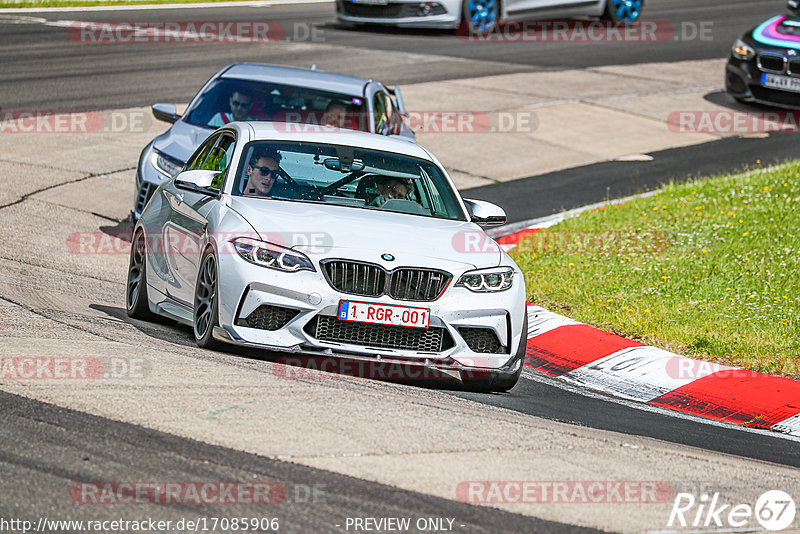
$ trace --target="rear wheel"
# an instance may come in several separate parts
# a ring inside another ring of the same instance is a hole
[[[217,262],[214,253],[209,249],[203,256],[195,287],[193,332],[196,342],[200,347],[211,349],[219,348],[221,344],[214,339],[213,330],[218,324],[218,275]]]
[[[146,239],[143,231],[139,230],[134,237],[132,241],[128,277],[126,287],[126,311],[128,316],[134,318],[144,320],[152,320],[154,316],[149,309],[147,294],[146,264]]]
[[[462,12],[462,24],[466,24],[466,28],[470,35],[486,35],[496,29],[500,16],[500,5],[499,0],[464,0]]]
[[[644,4],[644,0],[607,0],[604,17],[609,20],[626,23],[634,22],[640,18],[642,8]]]

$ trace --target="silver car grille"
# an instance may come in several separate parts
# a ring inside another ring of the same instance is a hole
[[[380,265],[346,260],[323,260],[322,264],[325,277],[329,284],[338,291],[354,295],[376,297],[388,295],[397,300],[420,301],[434,301],[439,297],[452,279],[452,275],[445,271],[432,269],[405,267],[387,271]]]

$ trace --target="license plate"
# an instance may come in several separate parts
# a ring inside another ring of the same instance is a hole
[[[761,84],[765,87],[787,91],[800,93],[800,78],[763,73],[762,75]]]
[[[388,0],[350,0],[351,3],[357,4],[372,5],[376,5],[383,6],[388,5]]]
[[[430,309],[422,308],[347,301],[340,301],[338,316],[339,320],[419,328],[427,329],[429,325]]]

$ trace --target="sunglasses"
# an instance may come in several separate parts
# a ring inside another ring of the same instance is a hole
[[[261,175],[266,177],[270,176],[277,177],[278,175],[278,169],[273,170],[265,166],[259,166],[251,165],[252,168],[258,171]]]
[[[241,102],[236,100],[232,100],[231,103],[232,106],[241,107],[250,107],[251,103],[249,102]]]

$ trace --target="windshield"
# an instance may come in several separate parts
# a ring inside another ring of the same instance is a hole
[[[285,122],[298,122],[333,126],[356,130],[369,131],[365,104],[363,98],[302,87],[270,83],[231,79],[218,79],[205,91],[187,114],[186,122],[193,125],[215,129],[235,120],[255,120]]]
[[[441,169],[432,162],[397,154],[345,146],[300,142],[255,141],[246,146],[235,178],[232,195],[249,196],[275,200],[289,200],[333,204],[361,209],[396,212],[455,220],[466,220],[455,193]]]

